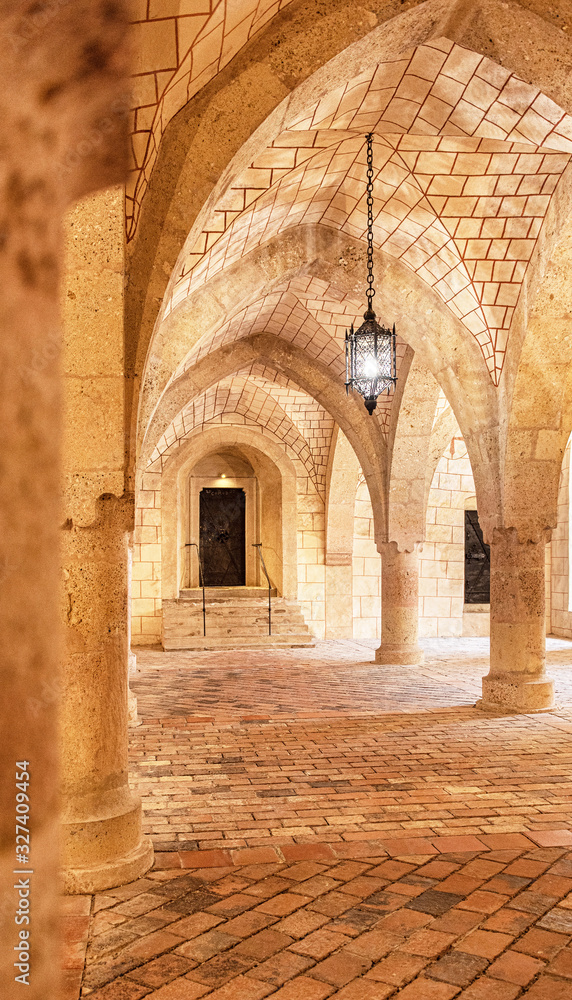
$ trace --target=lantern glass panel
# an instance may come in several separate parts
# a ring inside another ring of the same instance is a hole
[[[391,331],[379,326],[364,323],[360,329],[354,333],[350,341],[351,359],[350,376],[353,388],[366,398],[375,397],[393,387],[395,379],[394,366],[393,335]]]

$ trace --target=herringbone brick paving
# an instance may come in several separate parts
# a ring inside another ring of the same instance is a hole
[[[133,781],[143,795],[146,825],[157,846],[155,870],[133,884],[96,896],[65,899],[66,998],[77,998],[85,958],[82,993],[96,1000],[196,1000],[255,1000],[268,996],[282,1000],[375,1000],[393,996],[409,1000],[516,1000],[563,1000],[572,996],[572,834],[568,832],[572,797],[568,785],[572,754],[572,697],[567,676],[572,646],[552,640],[549,655],[561,705],[555,712],[528,716],[490,716],[473,707],[486,665],[484,640],[428,642],[427,664],[421,668],[374,667],[367,644],[321,644],[314,650],[234,653],[225,668],[213,654],[142,654],[136,684],[143,724],[132,732]]]

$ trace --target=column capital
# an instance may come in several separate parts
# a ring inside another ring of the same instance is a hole
[[[77,515],[66,519],[62,526],[64,531],[98,529],[105,527],[113,527],[128,533],[133,532],[135,515],[135,494],[129,491],[119,495],[114,493],[107,492],[99,495],[94,501],[93,506],[89,511],[89,519]]]
[[[510,546],[514,547],[530,545],[545,545],[551,540],[552,528],[541,525],[531,526],[529,522],[527,525],[505,525],[501,526],[495,525],[489,533],[488,538],[489,544]]]
[[[384,540],[376,542],[377,548],[381,556],[388,556],[402,554],[420,553],[423,550],[424,540],[401,539],[397,540]]]

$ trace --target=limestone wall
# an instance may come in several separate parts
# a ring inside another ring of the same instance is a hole
[[[136,523],[134,531],[132,577],[132,617],[131,624],[132,644],[136,646],[160,643],[161,632],[161,477],[159,473],[148,472],[143,475],[136,511]]]
[[[475,486],[465,444],[458,431],[448,445],[436,468],[429,494],[426,522],[426,537],[420,560],[419,601],[419,635],[429,637],[460,636],[471,633],[474,622],[463,615],[464,595],[464,511],[467,506],[474,507]],[[158,644],[161,637],[161,473],[152,471],[144,474],[137,504],[133,554],[132,597],[132,641],[135,646]],[[315,638],[324,638],[326,614],[325,517],[323,502],[305,468],[297,462],[297,549],[298,601],[307,624]],[[373,511],[366,482],[360,474],[355,499],[352,575],[353,638],[381,638],[381,559],[374,540]],[[568,538],[570,445],[564,456],[559,495],[559,517],[551,545],[546,548],[547,631],[572,639],[572,612],[568,612]]]
[[[463,631],[464,577],[464,514],[466,502],[475,496],[475,485],[465,443],[459,432],[451,441],[438,463],[431,485],[426,516],[426,539],[421,553],[419,589],[420,601],[420,636],[461,636]]]
[[[558,523],[552,534],[551,549],[551,630],[553,634],[572,639],[572,614],[569,610],[569,574],[570,570],[569,547],[570,534],[569,529],[570,447],[570,440],[564,454],[558,492]]]
[[[431,486],[427,512],[426,539],[420,559],[420,635],[425,636],[459,636],[463,634],[464,540],[464,504],[476,494],[470,464],[463,439],[458,434],[451,441],[437,466]],[[161,475],[157,472],[146,472],[143,477],[137,508],[134,538],[132,591],[132,641],[135,646],[159,643],[161,634]],[[298,599],[307,624],[316,638],[323,638],[325,633],[325,518],[322,500],[315,490],[310,476],[298,464],[297,487],[297,543]],[[381,638],[381,559],[374,540],[373,511],[366,482],[361,475],[356,489],[352,574],[353,638]]]
[[[381,559],[374,540],[373,510],[366,481],[360,475],[356,495],[354,525],[353,571],[353,638],[381,638]]]
[[[325,518],[324,507],[320,497],[313,491],[308,493],[298,492],[297,539],[298,590],[298,600],[305,619],[313,635],[318,638],[324,638],[325,634]],[[308,480],[298,481],[298,489],[302,490],[310,484]]]

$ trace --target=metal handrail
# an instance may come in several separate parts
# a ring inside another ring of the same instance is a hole
[[[268,634],[271,635],[271,582],[266,567],[262,551],[262,543],[252,543],[252,547],[256,547],[260,558],[261,564],[268,583],[268,626],[269,630]]]
[[[203,623],[203,635],[206,636],[206,606],[205,589],[203,569],[199,546],[197,543],[186,543],[186,547],[192,547],[196,548],[199,568],[199,582],[202,589],[202,601]]]

